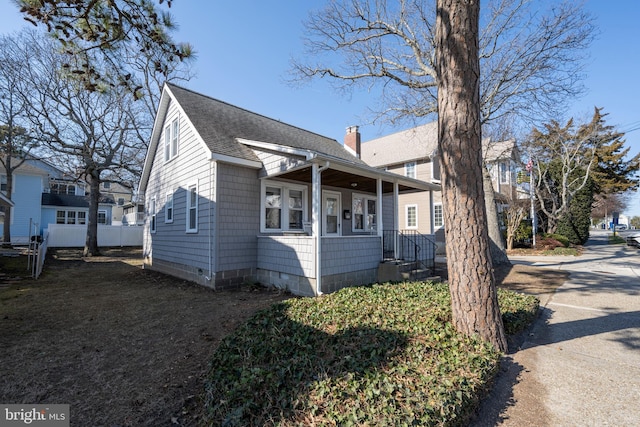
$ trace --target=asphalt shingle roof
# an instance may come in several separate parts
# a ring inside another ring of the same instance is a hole
[[[361,143],[361,158],[370,165],[377,167],[402,163],[430,157],[437,150],[438,136],[438,126],[437,122],[432,122],[420,126]]]
[[[253,161],[259,161],[253,150],[235,140],[238,138],[276,144],[315,152],[359,164],[364,164],[361,160],[352,155],[339,143],[335,140],[232,105],[172,84],[166,84],[208,147],[215,153]]]

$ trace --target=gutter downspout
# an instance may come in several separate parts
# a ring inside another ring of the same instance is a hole
[[[321,202],[322,198],[321,193],[321,173],[329,167],[330,162],[326,160],[324,166],[320,167],[315,161],[312,165],[312,231],[315,241],[315,263],[316,285],[316,296],[322,295],[321,286],[322,281],[321,274],[321,245],[320,226]]]
[[[209,206],[208,210],[209,222],[208,245],[208,250],[209,276],[204,278],[209,282],[210,287],[212,285],[213,277],[213,246],[213,229],[215,221],[213,219],[214,217],[212,213],[213,211],[214,198],[216,194],[214,186],[217,185],[217,180],[213,176],[215,170],[217,170],[215,160],[210,160],[209,175]],[[215,282],[213,282],[213,287],[215,290]]]

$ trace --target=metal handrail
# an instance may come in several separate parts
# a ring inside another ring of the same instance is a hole
[[[430,269],[433,273],[435,270],[435,254],[437,245],[430,237],[413,230],[383,230],[383,248],[384,260],[402,260],[415,263],[413,270],[414,275],[421,267]]]

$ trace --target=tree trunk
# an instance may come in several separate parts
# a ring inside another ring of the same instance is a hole
[[[89,202],[89,208],[87,232],[83,256],[100,256],[97,239],[98,219],[98,211],[100,192],[99,193],[100,180],[99,176],[88,175],[90,187]]]
[[[491,257],[493,266],[502,265],[511,265],[506,253],[503,236],[501,232],[491,176],[489,170],[483,166],[483,181],[486,210]]]
[[[480,114],[478,41],[479,1],[437,0],[436,41],[436,55],[438,88],[439,153],[442,167],[443,183],[443,208],[447,226],[446,241],[449,284],[452,301],[452,316],[454,325],[458,331],[469,336],[477,334],[500,351],[507,351],[506,338],[497,300],[497,295],[491,260],[483,187]]]

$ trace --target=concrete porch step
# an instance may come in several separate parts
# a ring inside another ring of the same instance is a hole
[[[393,260],[380,263],[378,269],[378,281],[382,283],[387,282],[391,282],[415,280],[440,280],[440,276],[434,276],[431,269],[418,267],[416,262],[407,262],[403,260]]]

